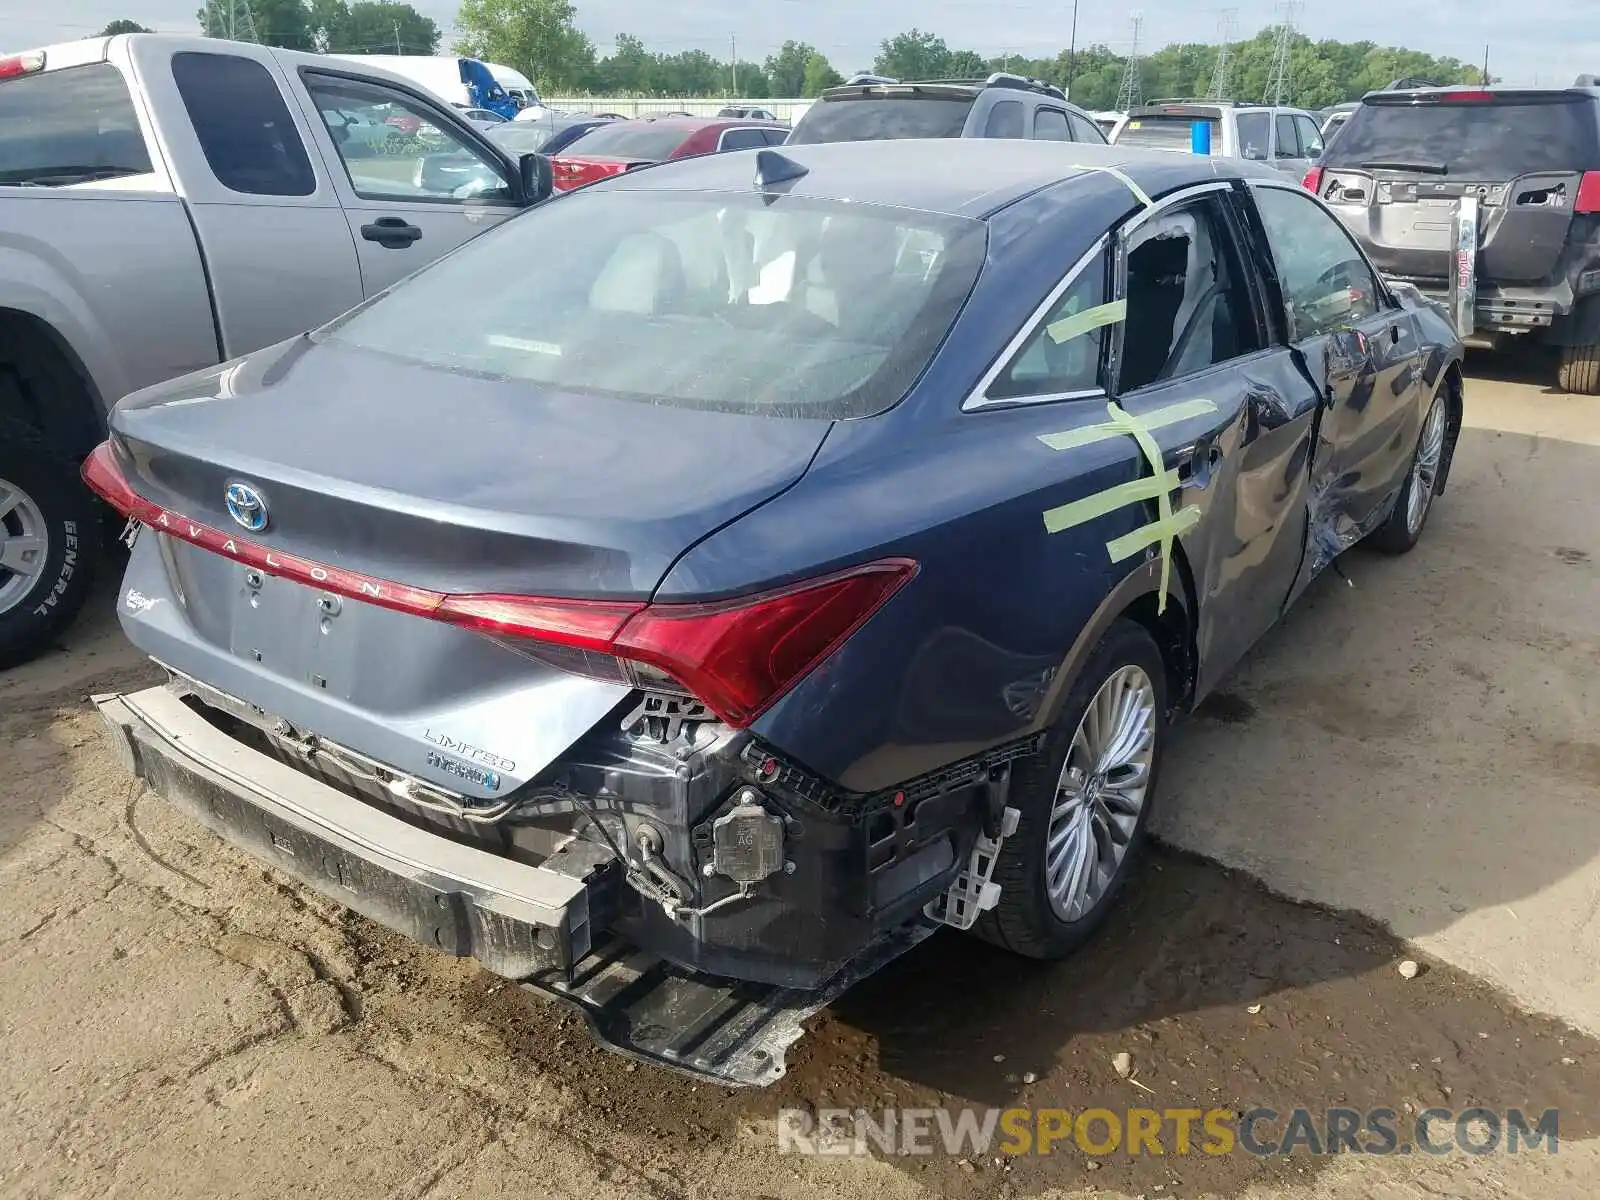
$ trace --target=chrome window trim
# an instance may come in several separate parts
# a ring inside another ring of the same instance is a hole
[[[1020,329],[1009,341],[962,403],[961,412],[979,411],[988,408],[1021,406],[1067,399],[1078,399],[1105,395],[1104,388],[1098,387],[1063,393],[1051,393],[1001,398],[987,397],[988,389],[1042,325],[1066,291],[1075,283],[1080,275],[1106,251],[1112,235],[1108,232],[1101,235],[1068,271],[1023,323]]]

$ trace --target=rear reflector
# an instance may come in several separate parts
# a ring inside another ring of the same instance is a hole
[[[97,447],[83,464],[82,475],[89,487],[120,513],[151,528],[275,576],[362,601],[500,638],[521,638],[593,652],[660,670],[689,690],[730,726],[746,727],[828,657],[882,607],[919,569],[912,559],[884,559],[765,593],[705,604],[664,604],[491,594],[449,594],[372,577],[262,546],[173,512],[141,496],[128,481],[108,440]]]
[[[42,71],[45,64],[45,55],[43,51],[35,51],[0,58],[0,79],[11,78]]]
[[[1600,172],[1590,171],[1582,176],[1574,204],[1574,212],[1580,214],[1589,214],[1600,213]]]
[[[1306,173],[1302,181],[1302,185],[1313,194],[1320,194],[1320,188],[1323,176],[1323,169],[1319,166],[1313,166]]]

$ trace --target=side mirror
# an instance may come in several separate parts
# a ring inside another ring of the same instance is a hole
[[[524,202],[531,205],[539,203],[549,198],[554,193],[553,172],[550,157],[539,153],[527,153],[519,156],[518,165]]]

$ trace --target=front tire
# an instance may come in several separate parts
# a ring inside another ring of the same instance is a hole
[[[1424,421],[1405,482],[1387,519],[1368,539],[1376,549],[1389,554],[1402,554],[1410,551],[1418,542],[1430,511],[1443,461],[1449,413],[1446,393],[1442,390],[1433,399]]]
[[[1097,932],[1146,849],[1148,825],[1167,728],[1167,684],[1164,658],[1150,634],[1135,622],[1121,618],[1110,627],[1075,680],[1041,751],[1014,769],[1009,803],[1020,811],[1016,832],[1004,843],[992,878],[1002,886],[999,901],[973,928],[984,939],[1029,958],[1056,959],[1072,953]]]
[[[0,413],[0,671],[40,655],[75,616],[87,598],[101,543],[101,511],[71,462],[30,425]]]

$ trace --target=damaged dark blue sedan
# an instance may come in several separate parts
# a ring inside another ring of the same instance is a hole
[[[170,672],[165,686],[96,698],[127,767],[201,823],[363,914],[582,1009],[600,1039],[633,1055],[735,1083],[775,1080],[804,1017],[942,924],[1040,959],[1065,955],[1096,930],[1129,878],[1153,808],[1169,719],[1202,698],[1336,556],[1359,540],[1396,554],[1414,546],[1447,479],[1463,406],[1462,349],[1441,311],[1381,278],[1320,200],[1252,163],[1058,143],[978,140],[814,145],[684,160],[597,183],[506,223],[320,331],[124,399],[84,475],[137,534],[118,607],[128,637]]]

